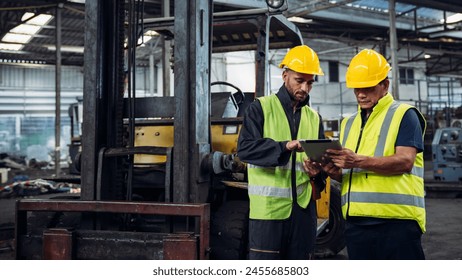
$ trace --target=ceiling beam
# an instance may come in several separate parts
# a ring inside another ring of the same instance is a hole
[[[289,1],[290,6],[288,10],[284,13],[286,17],[290,18],[291,17],[299,17],[307,15],[317,11],[319,11],[336,7],[343,6],[356,1],[357,0],[346,0],[334,2],[327,0],[303,1],[305,0],[293,0]]]
[[[462,6],[460,2],[460,0],[443,0],[445,1],[438,0],[432,1],[434,0],[398,0],[397,2],[409,4],[417,6],[429,8],[457,13],[462,13]]]

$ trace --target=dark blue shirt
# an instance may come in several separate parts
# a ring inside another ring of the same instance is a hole
[[[417,150],[417,152],[422,152],[424,148],[423,137],[422,129],[420,123],[417,113],[414,109],[409,109],[405,114],[401,122],[396,142],[395,146],[404,146],[415,147]]]

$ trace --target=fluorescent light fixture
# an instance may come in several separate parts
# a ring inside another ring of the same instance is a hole
[[[32,37],[31,35],[19,34],[7,33],[2,39],[3,42],[20,43],[24,44],[28,42]]]
[[[50,15],[44,14],[40,14],[34,17],[34,14],[32,13],[25,13],[22,18],[23,21],[26,21],[27,24],[36,25],[42,26],[47,24],[52,18],[52,16]]]
[[[27,12],[21,17],[21,21],[25,22],[26,21],[29,19],[31,19],[35,14],[33,13]]]
[[[448,17],[447,16],[446,23],[454,23],[462,20],[462,14],[460,13],[456,13],[458,14],[454,14]],[[442,22],[444,22],[444,19],[439,20]]]
[[[25,45],[19,44],[8,44],[0,43],[0,50],[7,50],[16,51],[21,50],[21,48]]]
[[[20,24],[22,25],[19,25],[10,30],[10,33],[21,34],[26,34],[33,35],[37,33],[41,28],[40,26],[34,25],[24,24]]]
[[[159,36],[159,33],[155,31],[151,30],[149,30],[145,32],[143,36],[138,39],[137,44],[139,46],[144,47],[146,43],[152,39],[153,37],[158,36]],[[128,39],[125,39],[124,46],[126,49],[128,45]]]
[[[137,44],[142,46],[150,40],[153,38],[150,36],[142,36],[144,37],[140,37],[138,40]]]
[[[81,4],[85,4],[85,0],[68,0],[68,2],[72,2]]]
[[[149,30],[144,33],[145,36],[149,36],[153,37],[154,36],[158,36],[159,34],[159,33],[153,30]]]
[[[17,26],[11,29],[9,33],[5,34],[1,40],[3,42],[8,42],[16,44],[1,44],[0,49],[9,50],[21,50],[25,44],[29,42],[33,36],[39,32],[43,25],[47,24],[52,18],[52,15],[41,14],[37,15],[36,17],[34,13],[25,13],[21,19],[25,23]]]
[[[310,19],[308,19],[300,17],[295,16],[293,17],[288,18],[289,21],[299,23],[310,23],[314,20]]]
[[[84,51],[84,47],[78,46],[70,46],[62,45],[61,48],[61,52],[66,52],[79,53],[83,53]],[[45,45],[46,48],[51,51],[56,51],[56,46],[54,45]]]
[[[159,33],[155,31],[151,30],[149,30],[145,32],[142,38],[139,38],[138,42],[137,43],[138,45],[145,46],[145,42],[146,43],[152,39],[154,37],[159,35]]]

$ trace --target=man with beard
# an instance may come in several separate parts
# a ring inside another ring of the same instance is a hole
[[[313,109],[309,107],[309,94],[315,80],[315,75],[323,75],[317,54],[305,44],[290,49],[279,66],[283,69],[282,78],[284,83],[276,94],[259,98],[250,105],[246,112],[238,143],[238,157],[248,164],[248,191],[250,202],[249,227],[249,259],[313,259],[317,225],[316,212],[316,204],[312,194],[312,184],[322,190],[325,186],[325,173],[321,172],[319,165],[308,161],[306,174],[303,168],[303,161],[306,157],[298,139],[324,139],[324,133],[321,116]]]

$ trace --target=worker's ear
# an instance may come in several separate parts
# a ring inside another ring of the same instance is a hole
[[[386,79],[381,82],[381,83],[384,88],[384,91],[388,91],[390,82],[389,79]]]
[[[288,78],[288,72],[290,72],[286,69],[284,70],[283,70],[282,74],[282,78],[284,82],[286,82]]]

